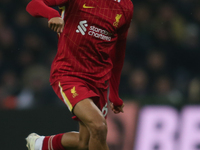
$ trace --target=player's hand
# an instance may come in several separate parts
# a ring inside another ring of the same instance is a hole
[[[124,104],[121,106],[114,106],[113,103],[110,103],[111,110],[116,114],[120,113],[120,112],[124,113],[123,109],[124,105]]]
[[[48,27],[52,30],[58,33],[62,33],[63,32],[64,24],[64,20],[60,17],[53,17],[55,18],[51,18],[48,22]]]

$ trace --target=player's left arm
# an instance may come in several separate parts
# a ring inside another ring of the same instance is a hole
[[[110,79],[109,82],[110,91],[109,95],[109,99],[111,103],[110,104],[112,111],[117,114],[117,113],[124,112],[123,110],[124,104],[122,100],[119,96],[119,88],[121,73],[123,67],[125,55],[126,45],[127,38],[128,32],[128,28],[129,28],[132,16],[131,14],[131,17],[129,21],[127,21],[127,25],[126,23],[119,32],[118,35],[118,39],[114,49],[113,50],[110,55],[112,60],[113,64],[112,74]]]
[[[109,95],[109,99],[111,103],[110,104],[111,108],[114,113],[118,113],[123,112],[123,108],[124,106],[123,102],[121,98],[119,98],[119,93],[118,95],[120,81],[121,73],[124,61],[125,56],[126,42],[127,31],[124,33],[119,35],[120,37],[116,44],[116,46],[115,50],[113,50],[111,54],[111,58],[113,63],[113,68],[111,73],[112,73],[111,77],[109,81],[110,92]]]

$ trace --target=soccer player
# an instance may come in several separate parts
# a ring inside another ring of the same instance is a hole
[[[129,26],[132,18],[133,10],[133,5],[131,0],[32,0],[27,6],[26,10],[34,17],[43,17],[48,19],[48,24],[49,28],[58,33],[58,50],[51,67],[50,82],[55,92],[58,96],[67,106],[74,116],[73,119],[79,120],[79,132],[71,132],[49,136],[40,136],[35,133],[30,134],[26,139],[27,141],[27,146],[29,150],[109,150],[106,140],[107,132],[106,118],[107,114],[107,94],[109,98],[111,109],[115,114],[123,112],[124,103],[119,97],[118,92],[121,72],[125,55],[126,40]],[[60,13],[51,7],[58,6],[60,7]]]

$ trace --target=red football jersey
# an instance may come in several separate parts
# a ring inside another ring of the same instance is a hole
[[[129,0],[32,0],[27,7],[27,11],[32,15],[36,17],[45,17],[49,19],[60,16],[64,19],[65,25],[63,32],[59,35],[58,50],[55,58],[52,64],[51,69],[50,82],[53,83],[57,80],[71,76],[80,78],[85,80],[100,88],[107,88],[107,80],[110,84],[110,100],[116,105],[122,105],[122,102],[118,95],[118,90],[122,66],[124,61],[126,40],[128,29],[132,18],[133,10],[133,3]],[[48,6],[59,6],[61,11],[61,15],[60,13]]]

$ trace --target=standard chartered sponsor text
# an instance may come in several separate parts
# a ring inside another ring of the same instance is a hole
[[[105,30],[103,30],[94,26],[90,26],[90,28],[88,32],[88,35],[93,36],[97,38],[101,38],[99,39],[110,41],[111,39],[112,38],[106,35],[109,35],[109,32]]]

